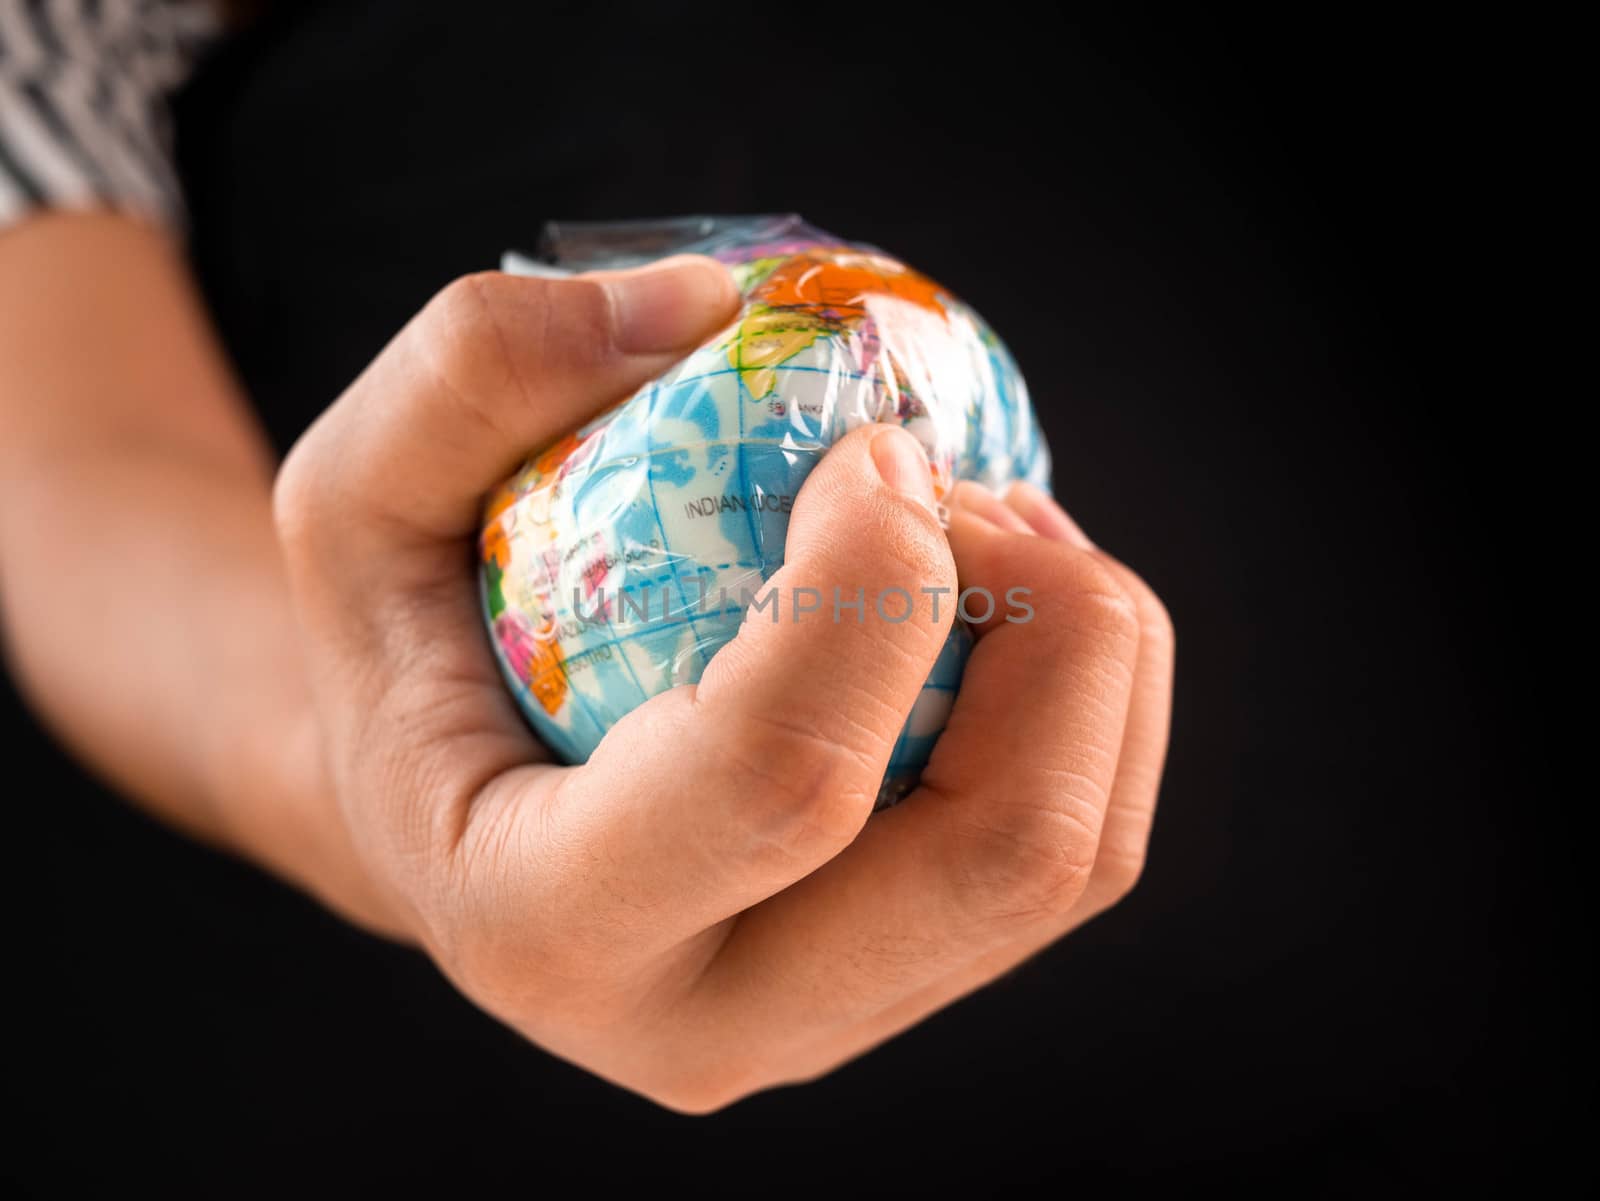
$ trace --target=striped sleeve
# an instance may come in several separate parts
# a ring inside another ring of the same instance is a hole
[[[0,0],[0,230],[37,208],[115,208],[176,227],[184,222],[182,198],[172,163],[172,137],[168,95],[185,80],[198,54],[220,34],[221,21],[207,0]]]

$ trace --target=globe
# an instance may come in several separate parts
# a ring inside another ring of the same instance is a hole
[[[507,268],[539,274],[634,264],[664,253],[704,252],[728,264],[744,300],[733,322],[661,376],[586,425],[536,452],[488,501],[480,540],[482,600],[494,653],[517,703],[537,736],[565,763],[582,763],[621,718],[663,690],[697,682],[717,650],[734,637],[761,585],[782,565],[791,506],[807,476],[832,443],[866,422],[899,423],[919,439],[939,498],[961,478],[999,487],[1021,478],[1047,488],[1050,462],[1021,374],[1003,344],[974,311],[941,286],[873,246],[843,241],[790,215],[555,227],[546,234],[548,264],[508,256]],[[893,803],[914,785],[949,715],[972,640],[958,619],[892,750],[878,804]]]

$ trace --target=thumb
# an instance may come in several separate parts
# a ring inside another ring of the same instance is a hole
[[[637,270],[551,280],[486,273],[456,280],[427,304],[293,447],[275,482],[274,513],[295,605],[308,645],[308,666],[341,802],[364,855],[375,862],[398,851],[409,856],[453,835],[474,792],[501,769],[537,758],[537,747],[518,717],[485,643],[467,542],[480,525],[482,500],[528,453],[641,386],[730,320],[739,300],[730,274],[712,259],[684,256]]]
[[[522,278],[490,271],[457,279],[432,299],[298,442],[281,471],[277,498],[280,524],[312,524],[315,544],[338,535],[344,544],[335,548],[347,577],[363,558],[380,563],[399,543],[461,539],[477,532],[482,498],[534,448],[580,425],[585,419],[641,386],[730,320],[739,304],[737,290],[727,270],[710,258],[684,255],[630,271],[600,272],[563,279]]]

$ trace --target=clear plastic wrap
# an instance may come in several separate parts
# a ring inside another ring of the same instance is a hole
[[[730,266],[745,301],[735,321],[663,375],[582,428],[539,451],[489,500],[481,539],[482,595],[496,655],[523,712],[540,738],[567,763],[585,760],[616,721],[659,692],[698,680],[711,656],[737,633],[751,596],[782,564],[790,508],[806,477],[832,443],[866,422],[897,422],[918,437],[928,456],[936,494],[942,498],[959,478],[999,487],[1020,478],[1048,488],[1049,459],[1022,377],[1005,347],[976,314],[943,288],[874,247],[844,241],[787,215],[549,225],[541,242],[541,261],[508,254],[503,267],[524,274],[552,274],[630,266],[680,252],[707,253]],[[892,803],[915,782],[949,713],[972,638],[959,619],[893,751],[879,804]]]

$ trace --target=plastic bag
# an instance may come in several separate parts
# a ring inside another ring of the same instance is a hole
[[[898,422],[920,439],[941,499],[957,479],[976,479],[996,488],[1021,478],[1048,488],[1049,458],[1018,369],[1001,342],[973,311],[944,289],[874,247],[849,243],[787,215],[547,225],[538,261],[508,253],[502,266],[515,273],[548,274],[630,266],[680,252],[706,253],[730,265],[745,301],[735,321],[664,375],[574,433],[541,450],[489,500],[481,538],[482,596],[496,656],[525,716],[541,739],[565,762],[583,762],[617,720],[656,694],[698,680],[711,656],[736,634],[750,601],[781,564],[791,505],[806,477],[832,443],[866,422]],[[972,637],[958,619],[893,751],[878,804],[892,804],[914,784],[948,716]]]

